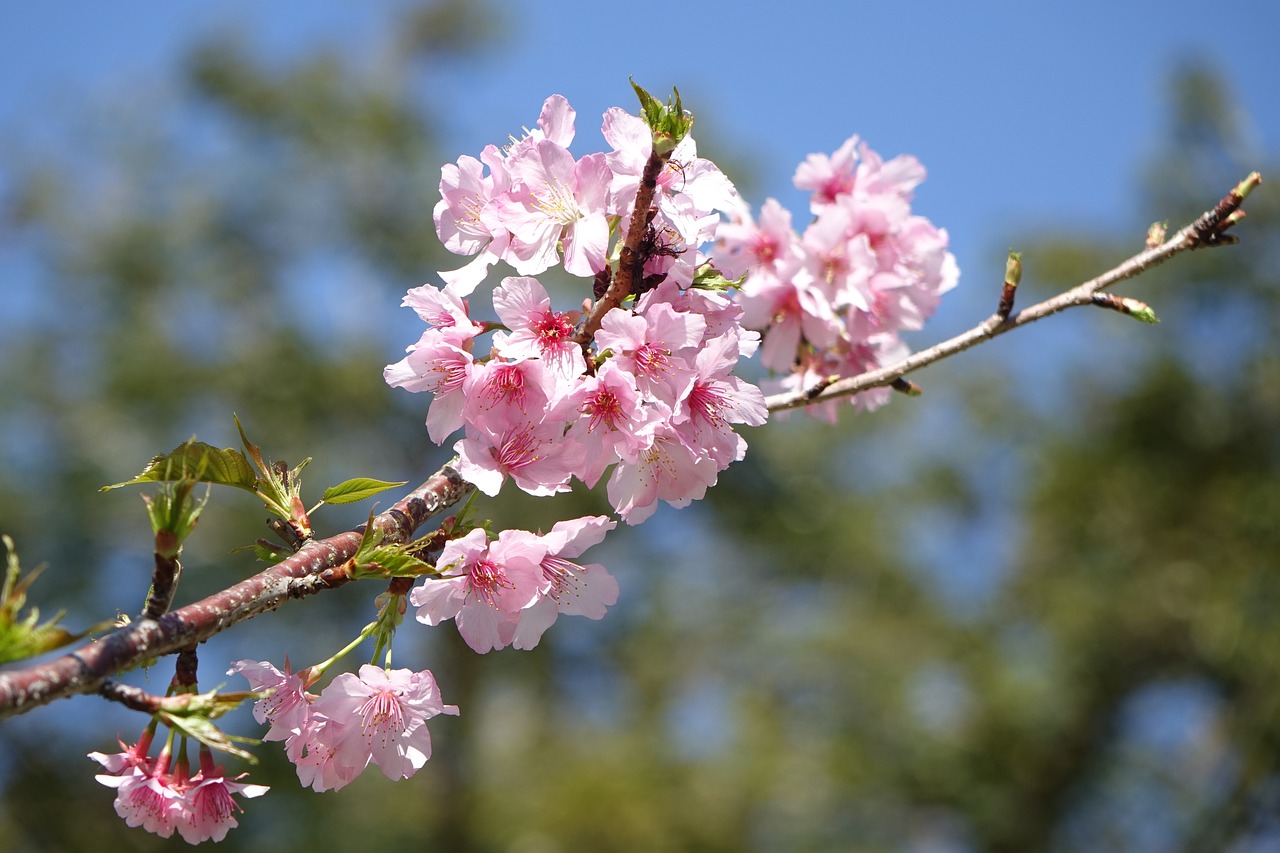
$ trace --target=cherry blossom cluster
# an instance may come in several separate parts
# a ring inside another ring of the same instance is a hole
[[[239,783],[244,774],[229,779],[221,766],[214,763],[210,750],[203,745],[200,750],[200,770],[190,775],[184,750],[175,762],[168,743],[156,758],[149,755],[154,730],[153,726],[146,730],[135,745],[120,744],[123,752],[111,754],[90,753],[90,757],[101,764],[108,772],[95,777],[99,782],[116,790],[115,810],[132,827],[141,827],[164,838],[171,837],[176,830],[187,843],[195,844],[208,840],[221,841],[230,829],[239,824],[235,816],[240,810],[233,795],[251,798],[265,794],[267,786]]]
[[[428,326],[403,358],[383,370],[388,385],[431,393],[426,432],[439,445],[461,430],[453,446],[459,475],[494,497],[508,480],[535,497],[566,492],[574,478],[593,488],[608,474],[606,495],[618,517],[633,526],[652,516],[660,500],[679,507],[699,498],[747,448],[735,427],[763,425],[768,413],[761,389],[733,374],[757,349],[776,389],[805,391],[906,356],[899,333],[920,328],[959,275],[944,232],[910,211],[911,194],[925,172],[910,156],[884,161],[853,137],[832,156],[813,154],[796,170],[795,186],[811,192],[812,223],[797,235],[788,212],[770,198],[755,219],[716,164],[697,156],[688,116],[659,107],[640,89],[643,118],[612,107],[603,116],[602,134],[612,150],[573,157],[576,113],[561,95],[547,98],[535,128],[503,149],[492,145],[443,167],[435,224],[445,248],[474,260],[440,275],[445,285],[413,287],[403,300]],[[418,621],[433,626],[450,619],[472,650],[531,649],[561,614],[600,619],[619,596],[618,582],[600,565],[574,562],[618,524],[606,515],[560,521],[546,534],[475,526],[462,515],[445,521],[419,583],[398,575],[380,602],[380,618],[332,659],[297,672],[262,661],[238,660],[228,673],[245,676],[257,696],[254,717],[270,726],[263,740],[282,741],[303,786],[336,791],[372,765],[393,781],[415,774],[432,755],[427,719],[460,710],[443,702],[432,672],[390,668],[390,640],[410,604]],[[200,772],[189,776],[184,762],[146,756],[155,722],[137,745],[115,755],[91,754],[110,771],[97,779],[117,789],[116,811],[132,825],[191,841],[220,840],[235,823],[233,794],[256,797],[267,789],[227,779],[202,747]],[[386,664],[337,675],[318,694],[310,692],[331,665],[371,635],[388,651]],[[589,282],[578,307],[560,310],[537,276],[556,266]],[[515,270],[492,290],[493,320],[473,319],[469,298],[499,261]],[[865,409],[884,402],[882,390],[852,398]]]
[[[560,614],[585,616],[598,621],[618,598],[618,582],[599,564],[580,565],[571,560],[602,539],[617,523],[607,517],[595,516],[559,522],[544,536],[518,530],[504,530],[491,542],[483,529],[474,529],[464,536],[449,540],[437,562],[438,578],[429,578],[412,590],[408,599],[417,607],[416,620],[432,626],[453,618],[460,634],[474,652],[483,653],[511,645],[518,649],[532,649]]]
[[[363,665],[358,672],[337,675],[318,695],[307,692],[317,673],[281,671],[267,662],[240,660],[227,673],[241,673],[262,697],[254,705],[254,715],[259,723],[271,723],[263,741],[284,741],[287,756],[296,765],[300,783],[318,792],[341,789],[373,763],[390,780],[406,779],[423,767],[431,754],[431,738],[425,720],[439,714],[458,715],[458,706],[443,704],[433,673]]]
[[[742,208],[735,189],[714,163],[698,157],[691,135],[679,140],[657,177],[653,201],[646,212],[638,281],[598,318],[598,332],[583,341],[581,312],[555,309],[546,288],[534,277],[561,261],[567,273],[592,278],[593,288],[606,290],[615,273],[609,248],[610,234],[625,242],[643,176],[654,152],[654,132],[644,120],[614,107],[604,114],[602,133],[613,150],[574,159],[567,147],[574,137],[574,112],[562,96],[545,102],[537,127],[504,151],[489,145],[478,160],[466,156],[444,167],[435,221],[445,247],[477,258],[460,269],[441,273],[445,287],[426,285],[410,290],[404,301],[430,326],[403,359],[385,369],[388,384],[434,394],[427,418],[428,435],[439,444],[460,428],[465,436],[455,444],[459,472],[485,494],[496,495],[508,477],[530,495],[549,495],[568,490],[574,477],[593,488],[610,467],[607,498],[623,520],[636,525],[651,515],[660,499],[679,507],[702,497],[726,466],[743,456],[747,444],[733,426],[763,424],[767,415],[761,390],[731,374],[739,361],[755,352],[760,336],[741,327],[743,310],[721,292],[689,286],[710,266],[703,250],[714,242],[722,215]],[[491,297],[497,321],[483,324],[471,318],[466,298],[495,262],[506,261],[519,275],[504,278]],[[494,328],[490,352],[477,355],[477,338]]]
[[[718,230],[717,267],[731,278],[746,277],[738,295],[746,327],[763,331],[762,364],[777,376],[765,386],[777,391],[805,391],[835,377],[852,376],[899,361],[909,354],[898,333],[918,330],[937,307],[941,295],[955,286],[959,274],[946,232],[911,211],[912,190],[924,179],[924,169],[914,157],[900,156],[886,162],[853,136],[832,155],[812,154],[796,169],[794,186],[810,192],[812,220],[800,235],[792,227],[791,214],[773,198],[765,202],[756,221],[743,211]],[[886,402],[890,391],[881,387],[850,398],[855,405],[868,410]],[[837,403],[831,400],[808,410],[834,420]]]
[[[263,740],[284,742],[286,754],[295,765],[301,783],[318,791],[340,789],[371,765],[377,765],[389,780],[411,777],[431,756],[431,740],[425,721],[439,714],[458,715],[458,707],[444,704],[432,672],[363,665],[357,673],[338,674],[319,694],[309,692],[330,662],[298,672],[279,669],[266,661],[240,660],[227,673],[243,675],[260,698],[254,708],[255,719],[270,726]],[[505,529],[491,542],[483,527],[448,541],[436,563],[436,574],[408,591],[407,598],[418,607],[417,620],[433,626],[453,618],[462,637],[479,653],[511,645],[521,649],[532,649],[561,613],[600,619],[618,597],[617,581],[599,564],[579,564],[572,560],[604,537],[617,523],[604,516],[558,522],[547,535]],[[386,601],[385,607],[403,613],[403,602]]]

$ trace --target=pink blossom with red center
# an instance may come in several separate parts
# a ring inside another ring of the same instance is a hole
[[[545,545],[547,552],[540,564],[543,581],[539,597],[516,615],[511,642],[516,649],[530,649],[536,646],[545,630],[556,621],[558,615],[580,615],[597,620],[603,618],[608,607],[616,603],[619,591],[617,581],[599,564],[579,564],[571,560],[604,539],[606,532],[615,528],[616,522],[604,516],[593,516],[558,522],[547,535],[539,537]]]
[[[704,319],[696,314],[678,312],[665,304],[656,304],[642,316],[620,308],[613,309],[604,316],[595,340],[602,351],[611,351],[618,367],[635,377],[636,387],[647,398],[672,406],[685,392],[692,379],[688,367],[697,346],[701,343],[706,324]]]
[[[311,706],[316,697],[307,691],[307,686],[301,674],[291,671],[287,661],[283,673],[269,662],[245,659],[232,663],[227,675],[241,674],[248,680],[253,691],[264,695],[254,704],[253,715],[259,723],[271,722],[270,728],[262,738],[266,741],[286,740],[299,734],[309,721]]]
[[[758,275],[784,279],[794,274],[801,264],[801,254],[792,225],[791,213],[770,197],[762,206],[758,222],[752,220],[747,210],[743,208],[735,219],[721,225],[717,230],[716,267],[729,278],[737,279],[750,269],[754,280]]]
[[[209,749],[202,745],[200,752],[201,771],[189,780],[182,812],[176,828],[187,843],[197,844],[207,840],[221,842],[229,830],[239,825],[235,815],[243,810],[235,800],[236,794],[250,799],[261,796],[269,790],[268,786],[239,782],[246,774],[228,779],[223,767],[215,763]]]
[[[550,297],[540,282],[530,277],[509,277],[504,279],[493,295],[494,309],[502,323],[512,331],[495,335],[494,348],[499,355],[512,359],[539,358],[562,380],[570,380],[587,371],[581,345],[573,340],[578,312],[556,312],[552,310]]]
[[[342,787],[370,764],[377,765],[386,777],[393,780],[407,778],[423,767],[431,754],[431,739],[425,721],[439,714],[458,715],[458,707],[443,703],[431,671],[389,670],[366,664],[360,668],[359,674],[345,673],[338,676],[322,691],[313,708],[314,715],[321,723],[314,735],[315,753],[331,765],[327,779],[321,777],[319,790]]]
[[[541,564],[548,547],[522,531],[503,531],[495,542],[489,542],[483,529],[474,529],[465,536],[447,542],[436,564],[441,577],[428,579],[411,591],[410,602],[418,608],[416,619],[432,626],[454,618],[460,634],[471,648],[481,653],[510,644],[510,628],[503,630],[503,624],[538,597],[542,581]]]
[[[517,422],[535,422],[541,420],[552,407],[557,391],[557,377],[542,360],[525,358],[512,361],[497,359],[475,364],[463,384],[463,402],[462,416],[464,423],[472,428],[487,428],[491,431],[499,431]]]
[[[468,429],[466,437],[454,445],[454,451],[460,456],[456,468],[460,474],[486,495],[495,496],[508,476],[519,488],[530,494],[540,496],[555,494],[569,490],[569,481],[582,466],[587,451],[577,442],[565,439],[565,422],[553,414],[548,420],[537,423],[518,419],[499,421],[491,416],[483,423]]]
[[[598,369],[595,377],[583,377],[567,401],[581,415],[571,426],[565,438],[584,447],[584,461],[575,474],[589,487],[594,487],[607,467],[623,457],[634,458],[652,442],[652,430],[655,423],[667,417],[670,411],[666,406],[654,403],[644,404],[635,387],[635,379],[611,359]]]
[[[734,424],[757,426],[767,421],[767,411],[763,395],[758,387],[730,374],[737,361],[738,343],[734,334],[729,333],[707,343],[695,359],[696,378],[672,420],[686,444],[711,458],[721,470],[742,457],[746,448],[745,440],[732,429]]]

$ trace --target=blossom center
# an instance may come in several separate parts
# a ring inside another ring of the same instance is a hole
[[[494,403],[502,402],[516,404],[523,412],[526,398],[524,373],[514,364],[506,364],[497,366],[485,384],[484,395]]]
[[[565,559],[554,556],[547,556],[541,563],[544,579],[551,584],[549,595],[558,602],[563,594],[574,592],[580,584],[579,577],[581,566]]]
[[[567,314],[546,310],[536,315],[532,324],[532,329],[538,337],[540,346],[545,350],[571,337],[573,333],[573,327],[568,318]]]
[[[600,389],[583,404],[581,413],[590,415],[588,430],[593,432],[603,423],[608,429],[616,430],[623,415],[621,403],[615,393],[607,389]]]
[[[563,226],[571,225],[584,216],[579,209],[571,189],[558,179],[553,179],[543,184],[540,192],[534,193],[535,207],[545,216]]]
[[[694,418],[699,419],[708,424],[718,428],[725,425],[724,411],[729,407],[729,399],[724,390],[713,385],[696,382],[690,392],[689,399],[690,411]]]
[[[652,377],[661,374],[669,373],[671,369],[669,356],[670,351],[652,344],[645,344],[635,351],[634,359],[637,373]]]
[[[384,737],[404,731],[405,727],[404,710],[398,694],[391,690],[379,690],[368,697],[359,709],[362,731],[369,741],[379,734]]]
[[[470,572],[470,583],[471,589],[483,602],[492,607],[496,607],[496,597],[503,588],[514,588],[514,584],[509,581],[503,568],[488,559],[480,559],[472,566]]]

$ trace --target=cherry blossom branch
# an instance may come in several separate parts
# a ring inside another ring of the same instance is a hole
[[[299,598],[351,582],[352,561],[360,546],[365,525],[323,540],[309,540],[294,554],[267,569],[228,588],[155,619],[145,618],[117,629],[71,653],[39,665],[0,674],[0,719],[20,714],[63,697],[103,691],[118,701],[137,696],[107,680],[110,676],[136,667],[151,659],[185,650],[233,625],[280,606],[291,598]],[[461,478],[451,462],[371,522],[387,542],[407,542],[428,518],[467,497],[475,487]]]
[[[1014,290],[1006,281],[996,313],[968,331],[912,355],[893,365],[846,378],[831,378],[802,391],[777,394],[765,399],[769,411],[788,410],[851,395],[877,387],[901,385],[901,377],[1005,333],[1073,307],[1094,304],[1142,317],[1142,310],[1150,311],[1142,302],[1100,293],[1116,283],[1136,276],[1180,253],[1204,247],[1234,243],[1235,239],[1224,232],[1245,216],[1239,208],[1246,196],[1261,183],[1261,175],[1254,171],[1210,210],[1160,244],[1136,254],[1113,269],[1056,296],[1011,315]]]
[[[603,317],[612,309],[619,306],[632,292],[643,271],[643,266],[646,259],[640,249],[649,226],[649,213],[657,188],[657,180],[671,153],[670,149],[663,154],[655,149],[650,154],[643,171],[629,219],[627,235],[619,251],[618,269],[604,294],[593,306],[581,329],[574,338],[582,347],[588,345],[600,327]]]

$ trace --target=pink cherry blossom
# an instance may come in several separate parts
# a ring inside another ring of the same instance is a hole
[[[606,532],[615,528],[616,522],[604,516],[593,516],[558,522],[542,539],[548,551],[540,564],[543,582],[539,597],[532,604],[518,612],[511,643],[516,649],[530,649],[536,646],[545,630],[553,624],[559,614],[585,616],[591,619],[603,618],[607,607],[616,603],[619,591],[617,581],[599,564],[581,565],[571,561],[590,547],[602,541]]]
[[[577,312],[556,312],[551,309],[551,300],[541,283],[530,277],[507,277],[493,293],[494,309],[502,323],[511,330],[510,334],[499,333],[494,339],[494,348],[498,354],[508,358],[541,358],[561,379],[571,379],[585,373],[586,365],[581,345],[573,340]]]
[[[569,491],[569,480],[582,466],[586,451],[578,442],[565,439],[565,423],[552,413],[545,421],[536,422],[520,419],[501,421],[491,418],[468,429],[465,438],[454,445],[454,451],[460,456],[456,468],[463,478],[476,485],[477,489],[491,497],[497,495],[506,477],[511,477],[517,487],[532,495],[543,496]]]
[[[688,446],[673,427],[665,423],[655,425],[653,443],[632,460],[624,460],[617,464],[608,482],[607,493],[611,504],[625,522],[634,525],[644,522],[655,510],[658,499],[677,507],[682,507],[704,496],[707,488],[715,484],[718,473],[717,463]]]
[[[492,265],[506,256],[511,234],[498,218],[492,201],[510,188],[510,180],[502,152],[494,145],[485,148],[479,161],[469,156],[460,157],[456,164],[445,164],[440,183],[441,199],[433,209],[437,232],[444,246],[455,254],[479,256],[461,269],[439,273],[460,297],[470,294],[483,279]],[[489,176],[482,175],[484,165],[489,168]]]
[[[750,269],[753,278],[762,274],[777,279],[788,279],[801,265],[801,254],[792,225],[791,213],[770,197],[762,206],[758,222],[753,221],[744,207],[733,220],[720,226],[717,231],[718,249],[716,256],[716,267],[729,278],[737,279]]]
[[[856,176],[858,136],[853,136],[846,140],[833,155],[811,153],[797,169],[794,178],[794,185],[799,189],[812,192],[811,209],[817,214],[823,206],[831,204],[840,196],[852,192]]]
[[[438,444],[463,425],[463,409],[466,398],[463,390],[471,374],[474,361],[470,353],[443,338],[436,329],[428,329],[417,343],[411,346],[405,359],[384,368],[384,380],[392,387],[402,387],[410,391],[426,391],[434,394],[425,423],[431,440]]]
[[[635,385],[635,378],[619,367],[616,360],[610,359],[598,369],[595,376],[583,378],[571,394],[568,403],[581,415],[570,428],[565,438],[580,444],[584,450],[584,461],[574,473],[589,487],[594,487],[607,467],[623,457],[634,458],[651,444],[653,425],[669,416],[671,410],[660,404],[643,404]]]
[[[542,360],[523,358],[510,361],[496,359],[474,365],[462,385],[464,403],[462,413],[463,422],[474,427],[490,425],[492,429],[498,431],[516,422],[539,422],[550,408],[556,393],[556,377]]]
[[[410,602],[418,608],[416,619],[432,626],[449,619],[455,619],[460,634],[472,649],[481,653],[510,644],[510,635],[504,636],[503,623],[535,600],[539,595],[542,582],[541,563],[547,552],[547,546],[524,531],[503,531],[495,542],[489,542],[483,529],[474,529],[465,536],[447,541],[437,562],[441,577],[427,580],[410,592]]]
[[[764,398],[759,388],[730,374],[738,360],[738,343],[734,334],[730,333],[707,343],[697,356],[695,362],[695,379],[672,420],[687,444],[710,457],[721,470],[745,454],[746,441],[733,430],[733,424],[760,425],[766,421],[767,413]]]
[[[672,282],[664,281],[637,300],[636,311],[642,316],[647,316],[664,304],[677,313],[693,315],[701,318],[704,324],[700,342],[714,339],[730,332],[738,334],[739,358],[749,358],[759,348],[760,338],[757,332],[744,329],[742,325],[743,308],[726,295],[699,288],[681,289]]]
[[[317,792],[340,789],[357,777],[364,768],[339,767],[335,762],[336,748],[335,740],[341,724],[320,716],[313,716],[299,736],[291,741],[294,748],[288,752],[288,757],[294,764],[300,784]]]
[[[317,752],[329,760],[337,776],[336,789],[364,770],[371,763],[377,765],[386,777],[393,780],[407,778],[423,767],[431,754],[431,739],[425,721],[438,714],[458,715],[458,707],[443,704],[434,677],[430,671],[413,672],[406,669],[389,670],[366,664],[361,667],[358,674],[344,673],[336,677],[321,693],[314,706],[314,714],[324,723],[316,732]]]
[[[175,779],[168,771],[170,755],[166,750],[154,762],[136,763],[137,755],[110,757],[95,753],[89,755],[114,772],[94,776],[99,783],[117,790],[114,809],[129,827],[140,827],[165,839],[173,835],[183,809],[183,792],[175,786]]]
[[[549,140],[543,140],[512,155],[507,164],[513,179],[513,187],[494,202],[500,219],[510,231],[513,239],[506,258],[521,275],[537,275],[557,263],[557,250],[563,242],[565,270],[573,275],[590,276],[604,267],[608,236],[605,206],[611,175],[602,154],[589,155],[576,162],[567,150]]]
[[[255,719],[260,723],[270,722],[271,726],[262,739],[268,741],[285,740],[300,733],[308,722],[315,695],[308,692],[301,674],[292,672],[287,662],[284,673],[268,662],[245,659],[233,663],[227,675],[242,674],[249,682],[252,690],[258,693],[266,694],[255,703],[253,711]]]
[[[523,137],[512,142],[508,149],[508,154],[513,155],[524,147],[546,140],[567,149],[574,140],[576,113],[564,96],[554,93],[544,101],[535,130],[526,130]]]
[[[699,315],[674,311],[670,305],[655,302],[643,317],[620,308],[611,309],[604,317],[595,340],[600,348],[612,352],[619,368],[634,376],[638,390],[648,398],[671,405],[685,393],[693,377],[688,370],[689,361],[702,339],[707,322]]]
[[[201,771],[189,781],[191,786],[185,793],[185,807],[177,824],[178,831],[189,844],[197,844],[207,840],[222,841],[230,829],[239,826],[235,814],[242,810],[234,798],[236,794],[249,798],[261,796],[269,790],[268,786],[238,782],[246,773],[232,779],[227,777],[223,768],[215,764],[207,747],[201,747]]]
[[[804,269],[809,275],[808,280],[823,294],[833,310],[838,312],[850,306],[863,311],[869,310],[874,300],[869,280],[876,270],[877,260],[871,249],[868,236],[855,227],[853,210],[850,206],[837,204],[826,208],[809,226],[801,239]]]
[[[805,273],[800,273],[787,280],[770,280],[767,276],[750,278],[740,292],[744,324],[753,328],[768,328],[768,333],[761,348],[761,365],[780,374],[794,369],[800,350],[808,344],[821,349],[833,346],[843,333],[843,326],[826,294],[812,284],[812,277]]]
[[[427,284],[408,290],[402,302],[402,306],[412,308],[422,320],[439,330],[444,340],[460,347],[466,346],[467,342],[484,331],[484,327],[470,318],[468,307],[462,297],[451,287],[441,288]]]

